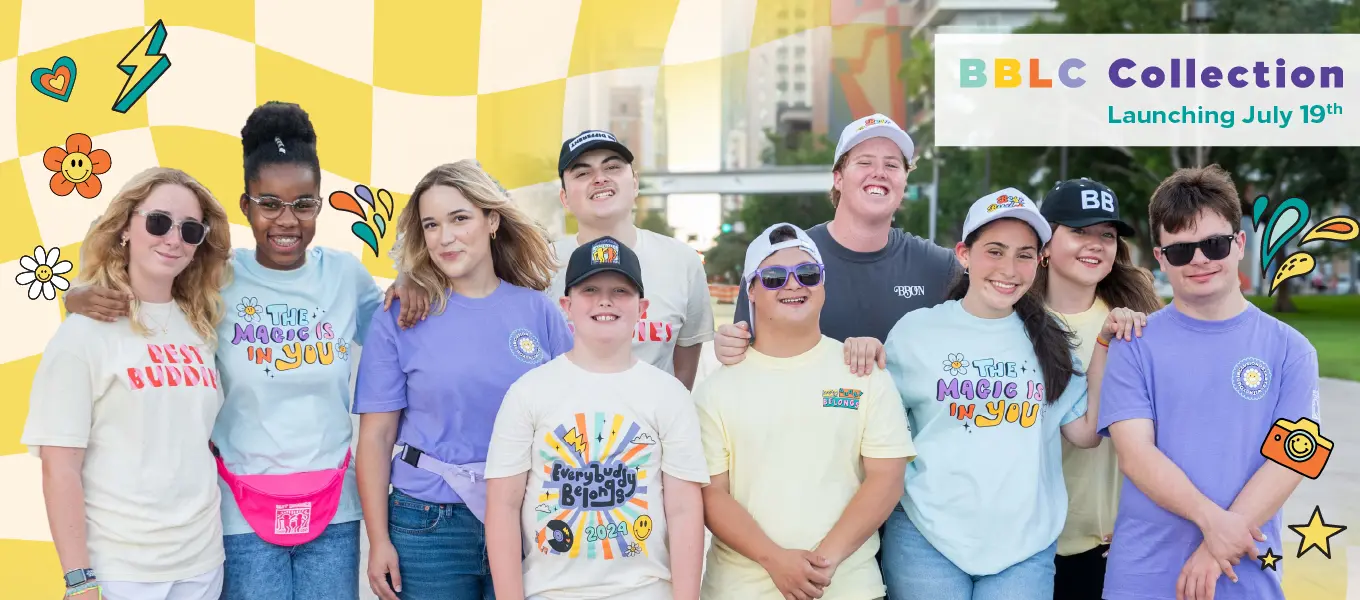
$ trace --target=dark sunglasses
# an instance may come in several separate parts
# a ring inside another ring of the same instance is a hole
[[[1197,249],[1202,251],[1207,259],[1215,261],[1225,259],[1229,255],[1236,234],[1214,236],[1195,242],[1187,242],[1172,244],[1159,248],[1170,266],[1180,267],[1190,263],[1193,259]]]
[[[201,222],[187,219],[176,223],[169,214],[159,211],[145,212],[137,209],[136,213],[144,216],[146,232],[157,237],[166,236],[173,228],[178,228],[182,241],[187,244],[197,246],[203,242],[210,227]]]
[[[821,284],[824,272],[824,265],[817,263],[807,262],[792,267],[780,266],[769,266],[758,270],[756,274],[764,288],[768,290],[778,290],[784,288],[790,277],[795,277],[800,285],[804,287],[814,287]]]

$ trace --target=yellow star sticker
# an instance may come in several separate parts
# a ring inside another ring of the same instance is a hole
[[[1316,546],[1326,558],[1331,559],[1329,539],[1348,528],[1343,525],[1329,525],[1325,523],[1320,511],[1320,507],[1316,506],[1309,522],[1305,525],[1288,525],[1289,528],[1302,537],[1297,557],[1301,556]]]
[[[1277,555],[1273,555],[1273,549],[1269,547],[1266,554],[1256,556],[1261,562],[1261,569],[1264,570],[1267,568],[1278,571],[1276,563],[1283,557]]]

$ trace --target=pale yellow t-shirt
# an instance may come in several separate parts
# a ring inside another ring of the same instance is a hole
[[[877,369],[868,377],[853,376],[844,362],[842,343],[825,337],[811,350],[793,358],[773,358],[750,348],[741,364],[721,368],[703,381],[694,392],[710,475],[728,474],[731,494],[775,543],[785,549],[812,550],[832,529],[864,479],[862,458],[914,458],[915,450],[903,405],[890,374]],[[714,536],[708,557],[702,590],[705,600],[783,600],[767,571]],[[823,600],[881,598],[887,593],[875,556],[880,546],[877,532],[838,567]]]
[[[98,578],[105,581],[162,582],[191,578],[216,569],[224,561],[218,477],[208,441],[224,396],[213,353],[174,304],[143,304],[144,323],[167,326],[167,333],[142,337],[134,332],[126,318],[110,324],[75,315],[68,316],[46,347],[34,377],[27,420],[21,440],[35,454],[41,446],[84,448],[86,452],[82,471],[89,557]]]
[[[485,475],[489,478],[506,477],[529,471],[521,515],[522,540],[526,553],[523,565],[525,597],[531,600],[566,600],[590,598],[621,600],[671,600],[672,594],[668,521],[662,474],[699,484],[708,483],[697,417],[686,388],[673,376],[641,360],[625,372],[603,374],[586,371],[563,355],[523,375],[508,390],[498,412],[488,452]]]
[[[1057,554],[1067,556],[1081,553],[1107,542],[1113,533],[1122,477],[1118,467],[1113,442],[1103,437],[1097,447],[1089,449],[1078,448],[1063,438],[1062,443],[1062,465],[1068,496],[1068,511],[1065,524],[1057,542]],[[1081,361],[1084,369],[1088,367],[1101,328],[1111,309],[1098,297],[1091,308],[1082,313],[1072,314],[1056,313],[1077,336],[1080,345],[1074,352]]]

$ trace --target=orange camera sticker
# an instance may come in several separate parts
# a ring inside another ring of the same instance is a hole
[[[1326,466],[1333,448],[1331,440],[1322,436],[1318,424],[1314,421],[1305,417],[1293,422],[1285,419],[1278,419],[1268,433],[1261,448],[1261,453],[1264,457],[1311,479],[1316,479]]]

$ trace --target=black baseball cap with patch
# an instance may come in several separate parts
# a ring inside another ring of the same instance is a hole
[[[616,151],[629,163],[633,163],[634,157],[630,150],[624,145],[610,132],[601,130],[588,130],[580,133],[564,142],[560,150],[558,169],[560,178],[570,165],[584,153],[594,150],[607,149]]]
[[[604,272],[619,272],[630,280],[638,290],[639,296],[643,296],[642,273],[637,255],[628,247],[612,237],[605,236],[577,247],[572,253],[567,265],[564,293],[568,293],[570,289],[592,276]]]
[[[1120,219],[1118,200],[1113,191],[1102,183],[1084,177],[1060,182],[1046,194],[1040,207],[1040,214],[1050,222],[1074,228],[1091,226],[1100,223],[1110,223],[1121,237],[1130,237],[1136,234],[1132,226]]]

